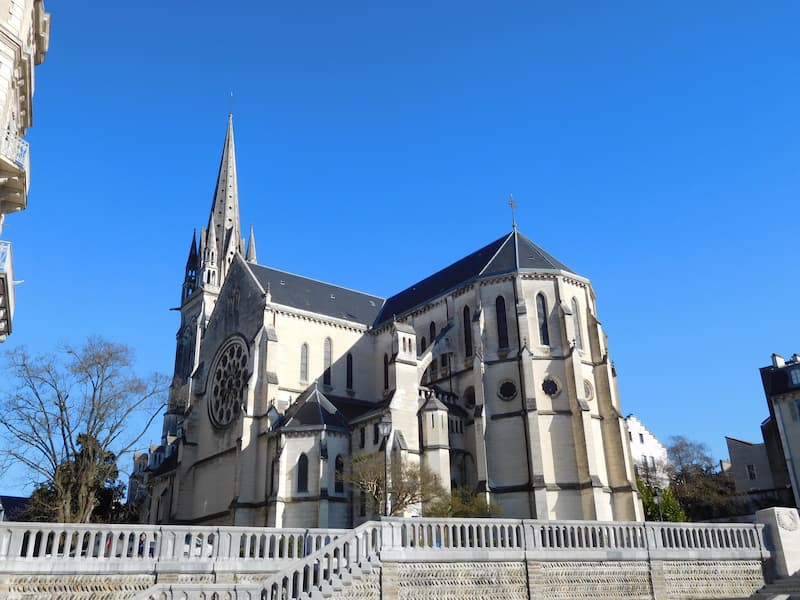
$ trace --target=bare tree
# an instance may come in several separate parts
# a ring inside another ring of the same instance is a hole
[[[5,435],[4,455],[25,466],[46,491],[37,496],[47,499],[47,507],[54,520],[61,522],[89,522],[98,503],[102,486],[116,470],[116,464],[135,447],[162,407],[167,378],[155,373],[145,380],[132,371],[132,352],[127,346],[92,336],[82,347],[65,347],[59,353],[32,357],[24,347],[8,354],[8,362],[15,386],[3,399],[0,421]]]
[[[389,469],[390,473],[389,482],[390,516],[402,515],[406,509],[417,504],[426,504],[442,498],[446,494],[437,476],[424,466],[411,463],[394,456]],[[352,485],[372,499],[373,506],[380,507],[379,513],[385,505],[384,458],[383,453],[375,453],[356,456],[350,461],[350,468],[340,475],[341,480]]]

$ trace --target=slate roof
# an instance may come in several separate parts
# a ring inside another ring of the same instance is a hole
[[[479,278],[519,271],[532,270],[554,270],[573,271],[514,229],[513,231],[399,293],[387,299],[375,320],[375,326],[379,325],[397,316],[401,316],[430,300]]]
[[[0,495],[0,501],[2,504],[4,511],[3,519],[7,521],[15,521],[24,519],[30,499],[27,497],[20,497],[16,496]]]
[[[272,299],[274,302],[295,308],[367,325],[371,325],[385,299],[327,283],[256,264],[248,264],[254,275],[265,290],[269,286]]]
[[[316,384],[314,384],[301,394],[297,399],[286,411],[279,427],[284,430],[318,428],[322,427],[349,430],[347,418],[325,397]]]

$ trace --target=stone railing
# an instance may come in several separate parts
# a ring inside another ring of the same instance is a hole
[[[496,559],[601,560],[612,558],[618,560],[667,559],[676,558],[685,559],[699,557],[707,560],[762,559],[768,555],[763,542],[763,524],[712,524],[567,521],[543,521],[500,519],[410,519],[388,518],[382,521],[383,530],[381,556],[395,559],[414,558],[437,560],[446,555],[455,559],[479,555]]]
[[[182,573],[238,571],[272,573],[280,570],[298,559],[328,545],[339,536],[350,534],[352,530],[284,529],[228,527],[119,525],[115,526],[3,522],[0,528],[0,573],[93,573],[114,571],[129,573],[178,572]]]
[[[296,560],[289,566],[273,575],[262,584],[229,584],[211,583],[203,585],[194,583],[178,585],[167,583],[156,585],[136,596],[134,600],[170,600],[177,598],[192,600],[210,598],[216,592],[223,598],[222,592],[236,598],[267,600],[308,599],[322,596],[327,597],[357,576],[365,569],[369,570],[376,564],[380,545],[380,525],[370,521],[343,535],[337,537],[328,544]]]
[[[592,598],[598,581],[640,590],[639,597],[660,598],[746,597],[764,584],[763,568],[771,554],[764,545],[763,524],[693,524],[493,519],[386,518],[379,522],[368,522],[353,530],[282,529],[225,527],[63,525],[0,522],[0,597],[6,580],[16,594],[28,584],[52,590],[69,577],[82,576],[105,577],[111,590],[114,577],[138,578],[135,598],[143,600],[197,599],[214,597],[262,600],[345,598],[356,583],[395,598],[401,585],[411,597],[446,581],[454,589],[468,588],[482,581],[503,582],[515,591],[503,599],[531,598]],[[685,584],[689,592],[671,596],[664,594]],[[684,568],[692,571],[692,578],[684,577]],[[84,597],[77,593],[62,598]]]

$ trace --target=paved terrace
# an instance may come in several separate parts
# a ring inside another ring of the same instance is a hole
[[[388,519],[364,524],[353,530],[288,529],[179,526],[112,526],[2,522],[0,534],[0,597],[15,599],[61,598],[67,600],[95,598],[157,600],[183,599],[278,600],[301,598],[406,599],[480,598],[484,600],[613,598],[618,599],[747,598],[764,585],[766,568],[773,554],[765,545],[764,524],[694,524],[516,520],[508,519]]]

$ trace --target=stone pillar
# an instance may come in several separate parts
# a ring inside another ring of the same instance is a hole
[[[381,566],[380,575],[381,600],[400,600],[399,571],[399,563],[388,563],[384,562]]]
[[[526,567],[528,587],[528,596],[530,600],[546,600],[541,589],[542,565],[540,561],[526,560]]]
[[[776,508],[763,509],[756,513],[756,522],[765,525],[764,537],[766,546],[772,553],[772,560],[775,567],[776,575],[780,578],[788,577],[800,571],[800,519],[796,508]]]
[[[665,578],[663,560],[650,560],[650,580],[653,600],[668,600],[670,597],[668,587]]]

